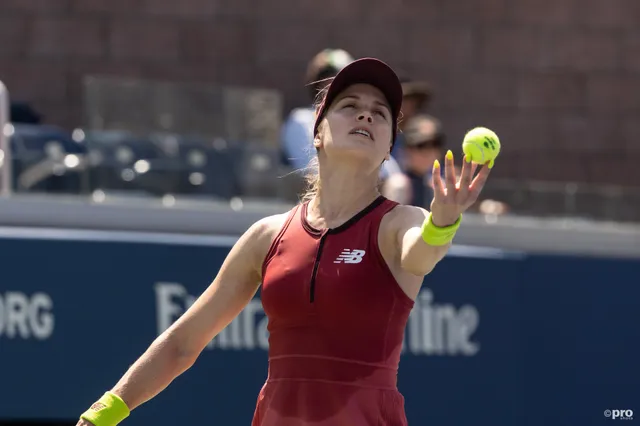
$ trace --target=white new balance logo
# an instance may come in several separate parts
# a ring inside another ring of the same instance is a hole
[[[365,250],[361,250],[353,249],[355,250],[344,249],[334,262],[335,263],[339,263],[356,264],[361,262],[363,257],[365,254]]]

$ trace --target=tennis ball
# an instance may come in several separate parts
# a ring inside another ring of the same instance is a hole
[[[479,164],[485,164],[489,161],[489,168],[492,168],[497,157],[500,151],[501,145],[498,136],[490,129],[482,127],[476,127],[465,134],[462,146],[464,154],[474,163]]]

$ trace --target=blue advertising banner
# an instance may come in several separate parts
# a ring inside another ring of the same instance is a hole
[[[409,425],[597,425],[630,416],[640,400],[640,261],[533,255],[458,247],[427,277],[407,327],[405,348],[399,374],[399,387],[405,398]],[[232,239],[222,238],[172,240],[132,234],[122,238],[104,238],[115,233],[70,231],[60,238],[0,236],[1,269],[0,292],[0,419],[75,419],[101,394],[112,386],[158,335],[182,314],[215,276],[229,250]],[[124,424],[142,425],[223,424],[227,426],[250,425],[258,393],[266,377],[268,337],[259,293],[234,322],[213,340],[194,365],[154,399],[135,411]]]

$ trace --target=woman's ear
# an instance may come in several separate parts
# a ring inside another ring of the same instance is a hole
[[[313,142],[314,148],[318,149],[322,147],[322,144],[324,128],[323,123],[320,123],[320,124],[316,133],[315,134]]]

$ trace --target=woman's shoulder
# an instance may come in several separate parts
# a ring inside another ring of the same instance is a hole
[[[261,240],[267,240],[271,241],[280,231],[287,221],[292,212],[291,210],[286,212],[272,215],[264,217],[254,223],[250,228],[248,232],[250,232],[252,237]]]
[[[263,261],[281,230],[287,221],[292,211],[266,216],[256,221],[246,230],[233,247],[232,253],[240,254],[245,260],[247,265],[252,265],[256,271],[261,271]]]
[[[291,216],[293,216],[299,207],[299,205],[285,212],[264,217],[252,224],[247,233],[259,251],[263,251],[266,253],[277,236],[283,228]]]
[[[386,216],[387,216],[388,222],[398,224],[415,222],[413,221],[417,220],[422,221],[428,216],[429,212],[424,208],[415,206],[398,203],[395,208],[389,211]]]

